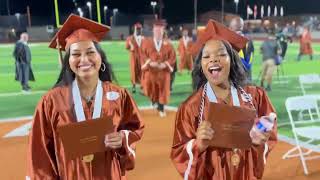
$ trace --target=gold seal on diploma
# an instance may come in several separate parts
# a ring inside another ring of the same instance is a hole
[[[92,154],[88,155],[82,157],[82,161],[88,163],[92,161],[94,159],[94,155]]]
[[[235,153],[233,153],[231,157],[231,164],[234,166],[238,166],[240,162],[240,158],[239,154]]]

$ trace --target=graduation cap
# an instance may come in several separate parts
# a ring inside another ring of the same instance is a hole
[[[51,41],[49,47],[51,48],[58,49],[64,51],[69,48],[71,44],[82,41],[90,41],[99,42],[103,39],[106,34],[110,29],[110,27],[108,26],[103,25],[93,21],[73,14],[71,14],[65,22],[60,30],[59,30]]]
[[[137,28],[142,28],[142,24],[138,22],[134,24],[134,27]]]
[[[248,39],[243,36],[238,34],[222,24],[214,20],[209,20],[209,21],[205,29],[198,31],[197,40],[191,51],[192,51],[193,54],[198,54],[200,50],[208,40],[222,40],[227,42],[230,43],[233,48],[237,51],[239,51],[245,47],[247,43]]]

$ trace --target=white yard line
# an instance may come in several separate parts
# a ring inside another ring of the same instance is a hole
[[[0,97],[6,97],[15,96],[19,96],[23,95],[24,96],[28,95],[41,94],[46,92],[48,91],[33,91],[29,92],[19,92],[5,93],[0,93]]]
[[[11,131],[5,135],[4,134],[3,138],[18,137],[24,136],[28,136],[32,125],[32,121],[29,122]]]
[[[24,120],[32,120],[33,118],[33,116],[21,116],[23,117],[8,118],[6,118],[0,119],[0,124],[3,123],[12,122],[16,122]]]

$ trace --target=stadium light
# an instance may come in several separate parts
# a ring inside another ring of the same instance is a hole
[[[15,15],[17,19],[18,23],[18,27],[20,27],[20,18],[21,14],[19,13],[15,13]]]
[[[236,15],[238,12],[238,8],[239,0],[234,0],[234,2],[236,5]]]
[[[114,9],[113,10],[113,17],[114,15],[113,22],[114,27],[116,24],[116,18],[118,11],[118,9],[116,8]]]
[[[92,19],[92,3],[88,1],[86,5],[88,6],[90,19]]]
[[[79,7],[78,6],[77,10],[81,18],[82,16],[83,18],[83,12],[81,8]]]
[[[108,6],[104,6],[104,19],[106,25],[107,23],[107,14]]]
[[[152,6],[153,10],[153,14],[155,17],[156,19],[155,7],[157,6],[157,2],[155,1],[151,1],[150,5]]]

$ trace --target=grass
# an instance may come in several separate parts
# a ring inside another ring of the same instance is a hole
[[[298,76],[301,74],[315,73],[320,74],[320,56],[316,53],[320,51],[320,45],[315,43],[313,47],[315,52],[314,61],[310,61],[307,57],[303,57],[301,61],[297,63],[296,58],[299,48],[298,43],[293,43],[289,45],[286,59],[283,66],[284,77],[280,70],[280,77],[275,73],[272,91],[268,94],[278,114],[279,123],[283,123],[288,122],[288,117],[284,104],[286,97],[302,95],[298,80]],[[39,92],[35,94],[22,95],[4,94],[5,93],[12,93],[21,92],[20,84],[14,80],[14,60],[12,56],[13,45],[0,45],[0,118],[20,117],[21,116],[32,115],[35,107],[37,103],[43,94],[43,92]],[[36,81],[30,83],[33,92],[42,91],[46,91],[52,87],[56,80],[59,72],[59,68],[57,52],[48,48],[48,43],[39,43],[35,44],[31,44],[32,56],[32,65]],[[111,63],[119,84],[126,87],[130,90],[131,84],[130,85],[128,53],[124,47],[124,42],[105,42],[101,45],[106,52],[108,58]],[[191,76],[185,72],[180,75],[177,74],[169,105],[177,106],[190,95],[192,91],[191,86]],[[261,66],[261,56],[258,50],[262,42],[255,42],[256,53],[254,57],[253,72],[253,76],[256,80],[259,74]],[[139,105],[149,105],[150,103],[146,97],[137,93],[132,96]],[[320,94],[320,85],[312,85],[306,89],[307,93],[316,93]],[[281,134],[291,136],[291,132],[290,127],[284,126],[278,130]],[[178,45],[174,42],[175,47]]]

